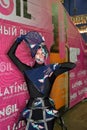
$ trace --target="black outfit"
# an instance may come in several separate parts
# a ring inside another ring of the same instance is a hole
[[[50,92],[52,88],[52,86],[57,76],[58,76],[63,73],[72,69],[75,67],[75,64],[70,62],[63,63],[57,64],[47,65],[47,66],[43,64],[41,65],[40,65],[36,63],[35,64],[33,67],[31,67],[23,63],[19,60],[15,54],[17,48],[20,43],[20,42],[15,41],[15,42],[10,49],[8,53],[9,56],[14,63],[24,75],[27,85],[30,96],[29,102],[27,104],[21,115],[24,120],[25,120],[27,124],[26,125],[26,130],[53,130],[54,119],[58,116],[58,111],[56,110],[55,109],[53,101],[49,98]]]

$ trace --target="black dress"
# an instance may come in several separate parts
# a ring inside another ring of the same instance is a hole
[[[55,117],[58,117],[58,112],[55,108],[53,100],[49,97],[50,93],[51,90],[54,82],[57,76],[58,76],[63,73],[72,69],[75,67],[75,64],[70,62],[61,63],[57,64],[53,64],[45,65],[44,64],[40,65],[36,63],[35,63],[33,67],[31,67],[23,63],[19,60],[15,54],[17,48],[20,43],[17,43],[15,40],[15,42],[10,49],[8,53],[9,57],[11,58],[14,63],[19,69],[23,74],[25,78],[27,85],[28,90],[30,95],[30,98],[22,113],[21,114],[21,118],[25,120],[26,122],[26,130],[53,130],[54,122]]]

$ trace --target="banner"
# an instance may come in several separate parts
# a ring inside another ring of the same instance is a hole
[[[52,1],[48,0],[41,1],[37,0],[25,0],[27,1],[21,0],[1,0],[0,3],[0,129],[3,130],[14,130],[15,124],[16,123],[21,111],[22,111],[26,104],[29,98],[29,93],[28,93],[26,84],[23,76],[16,66],[13,63],[8,56],[7,53],[14,41],[18,36],[22,34],[26,34],[28,31],[35,30],[39,32],[44,36],[48,49],[49,50],[53,43],[53,29],[54,27],[52,21],[52,12],[51,14]],[[67,74],[61,75],[57,81],[58,85],[54,88],[54,92],[50,95],[55,98],[56,102],[56,107],[59,108],[68,102],[67,99],[67,92],[69,95],[69,107],[72,107],[76,104],[81,101],[85,98],[87,98],[87,47],[83,45],[85,44],[85,43],[76,28],[73,24],[68,14],[66,14],[67,24],[68,24],[67,33],[67,42],[66,44],[68,49],[70,62],[71,61],[76,63],[76,68],[75,68],[69,72],[69,77],[67,80]],[[18,57],[23,62],[31,66],[32,66],[34,62],[32,58],[30,56],[29,48],[26,46],[24,42],[18,47],[18,48],[16,53]],[[26,128],[24,122],[20,122],[19,127],[18,125],[18,130],[22,130]],[[65,43],[63,42],[64,43],[62,47],[61,48],[61,52],[63,56],[64,54],[63,50],[65,50]],[[67,88],[67,82],[69,78],[69,94]],[[56,87],[58,89],[58,93],[57,97],[54,97],[56,91]],[[49,57],[46,63],[47,63],[51,62],[50,61]],[[59,89],[62,89],[61,94]],[[60,20],[56,23],[61,22],[61,19]],[[64,62],[62,58],[60,61]],[[56,18],[60,17],[61,18],[60,15]],[[59,100],[59,96],[61,96]],[[59,31],[58,33],[57,31],[58,36]],[[57,52],[58,54],[58,49]]]
[[[87,88],[86,90],[87,86],[87,77],[86,79],[87,75],[87,63],[86,61],[87,57],[87,53],[83,52],[85,51],[83,50],[87,51],[87,46],[85,46],[86,44],[84,40],[83,40],[81,35],[80,34],[77,29],[72,22],[68,14],[67,15],[67,21],[68,25],[67,34],[67,45],[69,50],[69,54],[70,60],[71,62],[75,62],[76,63],[76,67],[71,71],[70,72],[70,84],[69,82],[70,86],[69,84],[70,87],[69,96],[70,94],[69,98],[70,96],[69,106],[72,107],[76,104],[80,102],[81,101],[86,98]],[[84,46],[84,49],[83,48]]]
[[[21,0],[1,0],[0,5],[0,17],[6,20],[14,21],[15,22],[25,24],[26,22],[26,25],[30,25],[35,27],[40,28],[47,30],[52,31],[52,21],[51,6],[51,1],[47,0],[42,1],[38,0],[25,0],[27,1]]]
[[[26,2],[23,0],[4,0],[6,1],[1,0],[0,3],[0,130],[14,130],[15,126],[15,125],[17,122],[21,112],[24,108],[26,105],[26,104],[30,97],[28,92],[24,77],[18,69],[10,59],[7,54],[8,51],[12,45],[16,38],[22,34],[26,34],[28,31],[35,30],[39,32],[44,36],[48,49],[50,49],[50,47],[53,42],[52,23],[51,17],[52,19],[50,8],[50,4],[49,0],[48,0],[41,2],[38,0],[28,0]],[[29,49],[23,41],[18,48],[16,52],[17,56],[22,62],[27,64],[28,65],[32,66],[34,63],[33,59],[31,57]],[[25,129],[25,125],[23,121],[21,121],[18,126],[18,130],[23,130]],[[49,57],[48,60],[45,62],[48,63],[49,61]]]

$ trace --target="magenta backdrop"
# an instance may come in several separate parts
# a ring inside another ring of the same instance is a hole
[[[76,64],[76,68],[71,71],[70,74],[70,86],[69,84],[70,89],[69,90],[70,100],[69,104],[70,102],[70,107],[71,107],[83,100],[85,98],[87,98],[87,47],[85,42],[82,38],[82,37],[75,26],[74,25],[71,20],[69,16],[67,14],[67,26],[68,24],[67,31],[67,43],[69,48],[70,60],[71,61],[73,62],[73,60]]]
[[[27,7],[27,11],[26,15],[29,14],[31,14],[31,19],[23,16],[24,11],[23,4],[24,4],[22,0],[20,1],[21,3],[21,8],[19,5],[19,10],[20,8],[21,12],[20,16],[17,15],[16,4],[17,1],[15,0],[7,0],[5,1],[1,0],[0,7],[0,130],[14,130],[15,124],[16,123],[21,111],[22,111],[25,106],[28,99],[29,99],[29,95],[27,89],[25,81],[22,74],[21,73],[18,69],[13,63],[7,55],[7,53],[14,41],[19,35],[24,34],[31,30],[35,30],[39,32],[44,36],[48,48],[49,50],[52,43],[53,43],[52,24],[52,19],[50,1],[48,0],[41,2],[37,0],[29,0],[26,5]],[[24,42],[18,48],[16,54],[17,52],[17,56],[25,63],[31,66],[34,62],[30,55],[29,49]],[[22,130],[25,129],[24,124],[24,122],[20,122],[19,127],[18,125],[18,130]],[[46,62],[47,64],[49,61],[49,57]]]
[[[26,86],[26,84],[22,75],[15,65],[13,64],[7,55],[7,53],[10,47],[13,43],[16,37],[21,34],[25,34],[27,32],[31,30],[36,30],[42,33],[42,34],[45,38],[48,49],[49,49],[53,42],[53,27],[52,22],[51,5],[51,1],[49,0],[45,0],[40,2],[39,0],[28,0],[27,4],[27,12],[26,14],[31,14],[31,18],[26,18],[27,15],[24,18],[24,15],[23,0],[21,0],[21,9],[20,7],[21,12],[20,16],[17,15],[16,0],[4,0],[6,1],[1,0],[0,7],[0,59],[0,129],[3,130],[14,130],[15,122],[16,122],[18,118],[20,113],[23,109],[26,104],[27,100],[29,99],[29,95]],[[69,16],[66,13],[67,25],[67,45],[69,49],[70,55],[70,60],[76,63],[76,68],[69,72],[70,79],[69,84],[70,107],[74,106],[76,104],[81,101],[85,98],[87,98],[87,48],[84,41],[71,21]],[[30,58],[29,60],[30,55],[29,50],[25,44],[23,44],[25,43],[21,44],[17,51],[18,56],[23,62],[27,64],[32,65],[34,61]],[[65,46],[65,38],[61,39],[63,44],[59,48],[64,50]],[[19,126],[19,130],[22,130],[26,128],[24,128],[24,124],[22,121]],[[61,50],[60,52],[62,57],[64,57],[65,52]],[[46,62],[47,64],[49,61],[49,57]],[[60,35],[64,36],[64,32]],[[58,5],[62,6],[62,3]]]

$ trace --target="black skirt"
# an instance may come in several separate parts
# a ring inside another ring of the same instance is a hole
[[[23,119],[24,117],[27,123],[26,124],[26,130],[53,130],[54,125],[54,121],[57,116],[58,116],[58,112],[54,107],[52,99],[44,98],[36,98],[32,100],[32,101],[31,103],[31,99],[30,100],[31,104],[30,102],[27,106],[22,113]]]

